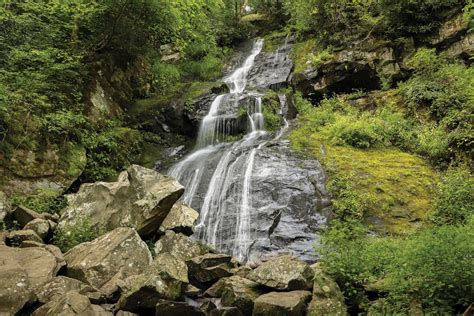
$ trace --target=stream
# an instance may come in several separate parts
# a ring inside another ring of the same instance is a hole
[[[170,168],[168,174],[178,179],[186,188],[182,201],[200,212],[194,237],[219,251],[231,254],[243,262],[260,260],[264,256],[276,253],[287,252],[294,254],[307,261],[315,261],[313,245],[319,241],[319,232],[326,226],[330,203],[325,187],[325,175],[318,161],[302,159],[292,152],[285,137],[292,127],[287,116],[289,109],[288,95],[284,94],[279,95],[281,110],[281,129],[275,133],[266,132],[263,111],[265,105],[262,100],[264,90],[270,88],[277,91],[291,80],[292,63],[290,58],[291,40],[288,36],[285,41],[274,53],[263,52],[264,43],[263,39],[255,39],[248,51],[243,52],[244,58],[236,62],[232,71],[222,79],[230,91],[217,96],[211,103],[206,116],[202,119],[194,151]],[[245,129],[245,136],[238,138],[239,132]],[[242,115],[246,120],[242,129]]]

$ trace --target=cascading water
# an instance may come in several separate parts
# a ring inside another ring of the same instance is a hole
[[[266,161],[267,143],[280,139],[288,126],[286,119],[282,120],[285,124],[276,136],[264,131],[264,117],[262,111],[262,93],[250,89],[265,88],[266,76],[264,62],[269,59],[270,63],[278,61],[287,69],[286,73],[282,70],[278,73],[285,73],[285,81],[291,69],[288,65],[289,46],[287,42],[272,58],[261,58],[258,65],[265,70],[262,78],[248,79],[254,71],[253,67],[263,48],[263,40],[256,39],[245,61],[223,80],[231,92],[217,96],[213,101],[206,116],[202,120],[196,145],[195,151],[176,164],[169,170],[169,174],[179,180],[186,188],[182,201],[201,212],[194,236],[203,242],[221,251],[231,254],[243,262],[261,252],[271,251],[264,240],[273,237],[268,233],[263,239],[261,229],[256,223],[263,221],[274,221],[272,216],[275,207],[289,208],[277,198],[266,193],[264,198],[254,199],[253,195],[259,195],[259,191],[267,186],[263,183],[258,184],[261,176],[274,167],[270,161]],[[309,187],[314,188],[308,179],[300,189],[300,184],[291,184],[289,196],[286,188],[281,188],[283,198],[286,194],[291,204],[295,196],[307,191]],[[244,109],[247,113],[247,130],[244,138],[232,142],[230,137],[237,134],[241,123],[241,114]],[[282,174],[297,172],[291,161],[289,165],[282,167]],[[304,237],[311,244],[316,238],[310,233],[295,238],[299,240]],[[301,208],[315,209],[315,203],[311,202]],[[286,104],[286,97],[279,97],[283,108]],[[278,232],[276,225],[272,231]],[[290,180],[296,176],[289,175]],[[266,229],[275,224],[270,223]],[[272,81],[276,80],[272,73]],[[282,224],[287,219],[281,219]]]

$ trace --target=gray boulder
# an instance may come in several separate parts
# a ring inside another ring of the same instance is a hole
[[[15,208],[11,213],[11,220],[15,220],[19,225],[24,226],[30,222],[36,219],[43,219],[48,220],[57,221],[58,217],[55,215],[48,213],[38,213],[24,206],[21,205],[16,207]]]
[[[179,233],[182,233],[189,236],[194,233],[194,224],[198,217],[199,217],[199,213],[195,210],[189,207],[181,202],[176,202],[173,206],[163,222],[160,227],[160,231],[172,230]]]
[[[73,248],[65,254],[67,265],[66,275],[84,282],[99,290],[105,294],[109,295],[116,291],[119,280],[123,280],[131,276],[140,274],[144,270],[151,264],[152,260],[151,254],[145,242],[142,241],[135,230],[131,228],[121,227],[114,230],[90,242],[80,244]]]
[[[59,223],[59,228],[74,225],[80,218],[87,217],[95,228],[104,228],[108,230],[112,230],[118,227],[134,227],[141,237],[146,237],[155,233],[166,217],[174,204],[184,192],[184,188],[173,178],[164,176],[153,170],[136,165],[132,165],[125,171],[120,174],[116,182],[98,182],[90,184],[83,184],[77,193],[68,196],[68,207],[64,210]]]
[[[137,312],[153,309],[161,299],[173,301],[179,299],[182,294],[184,286],[188,281],[188,272],[186,264],[182,261],[169,254],[160,254],[155,259],[152,264],[148,269],[144,270],[142,274],[129,277],[125,280],[121,286],[122,290],[122,294],[118,304],[119,308],[126,311]]]
[[[29,229],[27,230],[23,230],[13,231],[8,234],[7,239],[8,243],[13,246],[18,247],[25,241],[32,241],[40,243],[43,243],[43,241],[33,230]]]
[[[255,316],[265,316],[269,315],[276,316],[301,316],[305,315],[307,302],[311,299],[311,293],[308,291],[294,291],[290,292],[272,292],[261,296],[256,299],[254,309],[252,315]]]
[[[204,254],[205,250],[203,246],[196,241],[180,233],[176,233],[173,231],[166,231],[165,235],[160,238],[155,244],[155,254],[169,253],[179,259],[186,261]]]
[[[276,290],[304,290],[311,289],[313,284],[313,271],[310,266],[295,257],[287,255],[274,257],[265,262],[247,275],[249,279]]]
[[[47,283],[38,288],[36,292],[36,295],[40,303],[46,303],[50,301],[55,300],[58,296],[61,297],[66,293],[71,291],[75,291],[80,294],[87,296],[91,298],[99,297],[101,294],[97,292],[94,288],[78,280],[70,278],[63,276],[57,276]]]
[[[5,218],[11,211],[11,205],[8,198],[4,192],[0,191],[0,222],[3,222]]]
[[[59,268],[56,259],[50,252],[45,249],[36,247],[34,248],[13,248],[0,245],[0,285],[0,313],[14,314],[23,308],[26,303],[31,302],[35,300],[35,293],[39,287],[51,280],[56,274]]]
[[[43,240],[47,237],[51,229],[50,221],[46,220],[47,219],[36,218],[25,225],[23,229],[26,230],[31,230],[33,231]]]
[[[236,307],[245,315],[251,315],[254,307],[254,302],[256,298],[263,294],[263,292],[257,283],[239,276],[234,276],[221,279],[204,293],[205,296],[216,297],[220,297],[222,305],[225,307]]]

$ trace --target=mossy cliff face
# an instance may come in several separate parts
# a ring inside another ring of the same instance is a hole
[[[432,209],[432,201],[434,190],[438,181],[438,175],[421,157],[405,152],[393,147],[381,145],[364,149],[341,143],[331,135],[331,131],[334,126],[347,124],[344,116],[336,116],[335,121],[324,122],[327,112],[312,110],[308,113],[301,115],[296,128],[290,135],[290,140],[294,149],[298,150],[321,161],[329,175],[329,189],[337,189],[338,182],[343,178],[350,182],[352,191],[361,199],[365,209],[362,215],[363,219],[371,228],[380,233],[388,233],[403,234],[417,228],[428,215]],[[386,96],[384,105],[393,101],[388,101]]]

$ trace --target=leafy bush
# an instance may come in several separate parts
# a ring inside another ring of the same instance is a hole
[[[152,68],[153,78],[154,76],[153,82],[157,90],[163,95],[181,79],[181,74],[180,70],[176,65],[159,62],[155,62]]]
[[[457,225],[466,223],[469,218],[474,215],[474,179],[471,173],[467,167],[461,166],[462,167],[451,168],[447,171],[439,186],[435,201],[435,210],[432,216],[432,221],[438,225],[445,224],[453,224]]]
[[[103,180],[110,180],[116,177],[119,171],[123,170],[139,157],[143,136],[139,131],[128,128],[118,127],[114,127],[106,130],[99,134],[94,133],[84,140],[87,145],[87,164],[83,174],[81,175],[80,180],[84,182],[93,182]]]
[[[354,120],[354,117],[348,116],[342,116],[330,126],[327,132],[332,143],[338,145],[349,145],[358,148],[367,148],[372,147],[378,144],[383,143],[384,139],[382,122],[376,119],[372,119],[364,114],[362,117]]]
[[[414,69],[415,74],[411,79],[399,85],[399,90],[404,100],[410,115],[418,119],[422,125],[426,126],[418,129],[420,143],[419,152],[432,158],[437,164],[447,165],[450,160],[467,158],[473,155],[472,143],[474,134],[472,120],[472,104],[474,104],[474,69],[457,63],[451,63],[443,57],[436,55],[435,50],[421,49],[409,60],[408,64]],[[424,118],[419,114],[427,112],[428,118]]]
[[[55,230],[53,238],[53,243],[60,248],[62,252],[66,252],[77,245],[81,243],[90,241],[100,236],[105,231],[102,229],[98,229],[93,226],[89,218],[85,217],[78,218],[74,224],[69,226],[59,227]]]
[[[194,80],[203,80],[207,81],[219,78],[222,74],[222,70],[223,64],[220,58],[212,55],[207,55],[202,59],[198,61],[193,61],[193,60],[186,62],[181,66],[184,76],[190,77]]]
[[[352,307],[360,305],[367,307],[368,298],[365,293],[364,288],[370,288],[374,292],[384,293],[393,313],[407,313],[411,302],[416,299],[421,302],[427,314],[450,314],[463,311],[472,301],[474,297],[474,273],[471,268],[474,257],[474,245],[471,241],[474,237],[474,221],[472,217],[465,226],[445,226],[423,230],[405,238],[386,238],[363,236],[356,238],[349,238],[337,227],[333,228],[324,238],[324,245],[321,251],[323,266],[333,275],[340,286]]]
[[[12,199],[13,204],[18,205],[23,205],[39,213],[47,212],[50,213],[58,213],[67,206],[67,199],[63,196],[57,196],[58,192],[54,190],[42,189],[44,190],[39,190],[36,194],[27,196],[13,196]]]

